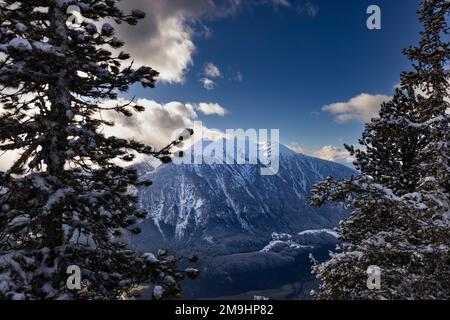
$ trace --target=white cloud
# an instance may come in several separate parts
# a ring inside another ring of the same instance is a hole
[[[306,151],[297,143],[292,143],[287,147],[289,148],[295,152],[298,153],[302,154],[306,154]]]
[[[291,2],[290,4],[289,0],[272,0],[272,2],[275,6],[276,5],[282,6],[289,7],[291,6]]]
[[[349,152],[340,149],[333,146],[325,146],[317,150],[313,151],[308,151],[303,148],[297,143],[291,143],[288,147],[295,152],[307,155],[321,159],[338,163],[342,164],[349,167],[354,168],[353,162],[356,160],[351,156]]]
[[[322,110],[330,113],[334,116],[334,120],[339,123],[358,122],[368,122],[374,117],[378,116],[382,103],[391,100],[392,97],[384,95],[372,95],[364,93],[350,99],[349,101],[330,104],[323,107]]]
[[[135,65],[148,65],[160,72],[160,80],[179,83],[184,81],[184,74],[193,63],[192,57],[195,50],[193,39],[194,32],[189,23],[204,14],[204,10],[200,3],[205,1],[193,1],[194,4],[191,10],[187,4],[181,1],[151,0],[153,1],[131,0],[121,2],[125,12],[133,8],[140,9],[147,14],[146,18],[142,20],[134,27],[123,24],[117,28],[119,38],[124,39],[126,44],[124,50],[130,53],[135,60]]]
[[[210,62],[211,63],[206,63],[204,67],[203,73],[205,77],[213,78],[217,78],[222,76],[222,74],[220,70],[217,66]]]
[[[193,64],[193,56],[196,50],[194,42],[195,36],[200,35],[207,36],[201,31],[210,30],[200,22],[205,19],[215,19],[228,16],[237,10],[240,6],[240,1],[234,0],[218,1],[210,0],[153,0],[149,1],[135,0],[122,1],[123,10],[127,12],[135,8],[146,12],[146,18],[140,21],[137,26],[132,27],[125,24],[118,26],[118,36],[125,41],[125,51],[130,52],[135,61],[136,65],[148,65],[160,72],[160,80],[173,83],[183,82],[185,74]],[[208,31],[207,34],[212,34]]]
[[[194,128],[194,122],[198,117],[197,110],[207,115],[217,114],[223,116],[227,113],[226,109],[216,103],[208,103],[188,104],[177,102],[171,102],[166,104],[162,104],[148,99],[138,99],[135,104],[145,107],[145,112],[137,113],[132,117],[127,117],[114,111],[110,111],[102,113],[102,119],[112,121],[116,124],[112,127],[104,127],[103,132],[108,136],[115,136],[127,139],[134,139],[156,148],[162,148],[175,139],[184,128]],[[9,152],[0,156],[0,171],[5,171],[10,168],[13,163],[17,158],[18,152]],[[204,137],[214,140],[224,135],[221,131],[208,128],[203,125],[200,127]],[[129,102],[123,99],[111,100],[102,104],[106,107],[112,107],[118,104],[124,104]],[[191,141],[188,143],[193,143],[196,141]]]
[[[237,73],[234,79],[235,81],[242,82],[243,80],[243,76],[242,72],[237,72]]]
[[[201,75],[200,81],[206,90],[214,90],[217,85],[216,79],[225,79],[230,81],[243,82],[243,77],[242,72],[238,71],[239,72],[233,72],[229,67],[229,71],[224,73],[213,63],[209,62],[204,65]],[[228,73],[228,75],[225,74]]]
[[[206,115],[214,115],[225,116],[225,115],[227,112],[227,110],[223,107],[217,103],[200,103],[196,105],[195,108],[200,111]]]
[[[0,171],[7,171],[14,163],[18,158],[19,153],[15,151],[11,151],[11,152],[2,153],[0,156]]]
[[[210,91],[215,89],[216,84],[213,80],[203,77],[205,78],[201,78],[200,81],[205,89]]]
[[[339,163],[353,168],[353,162],[355,161],[354,157],[351,156],[348,151],[345,151],[332,146],[325,146],[320,149],[313,152],[312,155],[316,157],[321,159]]]
[[[315,17],[318,14],[319,8],[313,4],[309,1],[306,1],[306,3],[297,7],[297,11],[301,14],[305,13],[311,17]]]
[[[146,18],[140,21],[137,26],[130,26],[123,24],[117,27],[118,37],[125,41],[124,51],[129,52],[134,60],[136,66],[145,65],[152,67],[160,72],[160,80],[171,83],[184,83],[186,73],[194,63],[193,56],[196,51],[195,36],[211,37],[212,32],[203,22],[217,19],[221,19],[236,14],[242,7],[260,4],[270,4],[274,6],[289,6],[288,0],[191,0],[149,0],[145,1],[139,0],[128,0],[120,3],[124,11],[128,12],[132,9],[139,9],[147,13]]]
[[[374,95],[363,93],[352,98],[346,102],[340,102],[327,105],[322,107],[322,111],[327,112],[334,115],[334,120],[339,123],[360,122],[365,123],[370,122],[372,118],[378,117],[381,106],[384,102],[392,101],[393,97],[385,95]],[[414,90],[416,95],[428,96],[424,91],[419,89]],[[394,89],[400,88],[400,84],[395,84]]]
[[[105,134],[129,139],[132,138],[157,148],[163,147],[176,138],[180,131],[186,128],[192,128],[196,119],[198,118],[197,110],[209,115],[214,114],[225,114],[226,110],[218,104],[211,103],[188,104],[177,102],[171,102],[166,104],[162,104],[148,99],[138,99],[135,104],[145,107],[145,111],[132,117],[126,117],[115,112],[109,112],[103,117],[116,123],[114,127],[105,127]],[[208,134],[215,137],[221,132],[204,127],[202,129]],[[122,104],[128,102],[123,100],[105,102],[105,106],[113,106],[118,103]]]

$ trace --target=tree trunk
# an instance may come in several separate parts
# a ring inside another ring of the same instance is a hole
[[[47,166],[47,172],[52,177],[53,193],[57,192],[65,187],[64,180],[65,162],[68,143],[68,136],[67,131],[68,121],[67,112],[71,106],[71,97],[69,84],[68,80],[69,78],[67,66],[58,63],[56,70],[55,69],[56,80],[49,85],[48,94],[50,105],[50,113],[47,115],[50,123],[46,152],[45,162]],[[45,223],[45,238],[44,243],[45,247],[53,248],[62,245],[63,241],[63,222],[64,206],[60,203],[54,203],[49,210]],[[52,28],[57,36],[54,45],[59,47],[64,55],[67,51],[67,44],[66,15],[59,8],[55,8],[51,14],[51,20]]]

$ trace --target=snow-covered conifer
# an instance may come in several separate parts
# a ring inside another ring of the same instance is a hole
[[[316,297],[320,299],[450,299],[450,206],[449,99],[448,65],[450,56],[448,18],[450,11],[450,2],[446,0],[424,0],[420,7],[420,19],[424,27],[419,46],[406,49],[405,53],[413,63],[413,70],[402,74],[402,81],[392,101],[384,104],[378,117],[367,124],[361,140],[362,150],[357,150],[351,146],[346,147],[356,158],[355,164],[360,174],[347,181],[336,181],[331,178],[315,187],[312,193],[312,204],[321,205],[329,200],[344,203],[354,209],[350,217],[341,223],[340,234],[341,243],[329,261],[315,265],[314,271],[321,283]],[[381,288],[371,288],[366,284],[369,277],[367,273],[370,266],[378,266],[381,271]]]
[[[147,214],[136,207],[136,188],[149,183],[140,179],[136,171],[119,163],[132,161],[137,153],[151,155],[167,162],[170,156],[170,147],[159,152],[137,141],[105,136],[101,127],[115,125],[102,119],[101,111],[114,111],[128,117],[144,108],[132,103],[118,105],[108,109],[101,103],[107,100],[115,100],[133,84],[139,83],[147,89],[154,86],[158,73],[150,67],[134,68],[129,55],[119,50],[125,44],[115,36],[113,24],[126,23],[133,26],[146,15],[137,9],[128,14],[120,10],[116,0],[1,0],[0,5],[0,147],[1,152],[19,151],[20,156],[13,166],[0,176],[0,299],[62,299],[85,298],[114,299],[126,296],[136,284],[158,283],[158,298],[173,297],[179,295],[179,280],[186,275],[176,270],[176,258],[163,252],[157,256],[137,253],[129,249],[120,239],[124,232],[140,232],[133,225]],[[81,269],[82,290],[70,291],[66,285],[67,267],[75,265]],[[85,20],[78,26],[68,24],[69,6],[77,6]]]

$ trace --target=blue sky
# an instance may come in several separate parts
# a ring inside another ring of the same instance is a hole
[[[325,146],[342,147],[343,143],[356,143],[362,131],[364,117],[336,122],[336,115],[322,110],[323,106],[341,102],[340,107],[345,108],[351,99],[365,93],[370,94],[358,106],[362,109],[367,108],[375,112],[377,107],[371,96],[392,94],[394,85],[398,84],[400,72],[410,68],[409,62],[401,53],[405,47],[416,44],[419,38],[420,25],[416,13],[420,0],[379,0],[375,1],[357,0],[292,0],[288,2],[277,0],[269,0],[290,5],[271,4],[241,5],[230,13],[200,11],[196,14],[185,9],[178,11],[185,15],[180,23],[190,44],[189,60],[178,74],[183,79],[162,79],[154,90],[144,90],[136,86],[128,95],[156,101],[162,104],[174,101],[193,104],[202,102],[217,103],[228,111],[224,116],[199,114],[199,118],[210,128],[224,129],[231,128],[280,128],[281,142],[288,145],[295,143],[307,150],[317,150]],[[382,13],[382,30],[369,31],[366,26],[366,8],[373,4],[379,5]],[[216,84],[212,90],[205,89],[201,81],[205,77],[205,66],[209,62],[220,70],[220,77],[207,77]],[[314,8],[314,13],[298,9],[307,6]],[[152,51],[148,54],[151,63]]]

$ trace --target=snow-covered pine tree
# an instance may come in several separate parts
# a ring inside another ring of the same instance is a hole
[[[342,222],[339,234],[342,242],[328,262],[314,265],[313,270],[320,282],[320,287],[315,296],[319,299],[450,299],[450,220],[449,117],[448,113],[449,103],[448,65],[450,54],[448,20],[450,5],[449,0],[425,0],[419,8],[420,19],[424,26],[419,46],[406,49],[405,53],[413,63],[413,71],[403,73],[401,85],[390,102],[383,104],[379,117],[367,124],[360,143],[365,149],[357,150],[351,146],[346,147],[356,159],[355,164],[360,174],[347,181],[336,181],[330,178],[314,187],[311,198],[314,205],[321,205],[329,200],[343,203],[354,209],[349,218]],[[368,276],[367,271],[370,266],[378,266],[381,270],[381,290],[370,290],[367,285]]]
[[[118,93],[127,91],[131,84],[140,83],[148,89],[154,86],[158,73],[150,67],[133,68],[132,63],[121,65],[131,57],[125,52],[115,53],[125,44],[114,35],[114,29],[107,21],[134,25],[146,15],[137,9],[128,14],[119,9],[116,0],[1,0],[0,5],[0,132],[0,152],[18,151],[21,155],[11,168],[0,176],[0,299],[73,299],[82,298],[115,299],[125,296],[136,284],[155,283],[155,298],[176,297],[179,293],[179,281],[187,274],[176,270],[177,259],[160,250],[159,255],[135,253],[120,240],[123,232],[140,232],[132,225],[147,214],[136,208],[136,188],[150,183],[140,180],[136,171],[118,164],[132,161],[137,152],[154,156],[165,162],[170,161],[170,147],[157,151],[136,141],[104,136],[101,127],[114,125],[102,119],[101,112],[107,109],[101,105],[106,100],[117,99]],[[82,290],[71,291],[66,287],[67,268],[76,264],[81,270]],[[78,6],[84,18],[81,26],[74,28],[66,23],[70,15],[66,12],[70,5]],[[143,107],[130,103],[109,109],[129,117],[135,112],[143,111]],[[195,276],[195,271],[190,269],[187,276]]]

